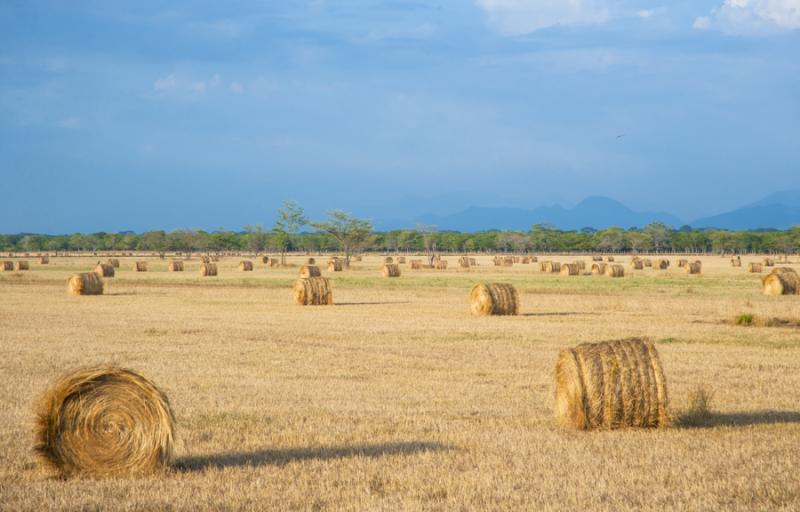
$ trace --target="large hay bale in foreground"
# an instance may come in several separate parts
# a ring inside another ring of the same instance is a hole
[[[780,267],[774,269],[771,273],[762,279],[763,293],[766,295],[793,295],[800,294],[800,276],[792,269],[788,267]]]
[[[341,260],[335,259],[337,260],[331,260],[328,262],[328,266],[327,268],[329,272],[339,272],[343,270],[343,265]]]
[[[252,261],[246,260],[241,260],[239,264],[239,269],[242,271],[253,271],[253,265]]]
[[[593,263],[591,270],[592,275],[604,275],[605,273],[606,267],[606,263],[598,262],[600,263]]]
[[[68,293],[71,295],[99,295],[103,294],[104,284],[102,278],[95,272],[83,273],[73,274],[68,281]]]
[[[201,262],[199,269],[200,276],[217,276],[217,266],[215,263],[205,262]]]
[[[305,265],[300,268],[300,278],[304,278],[319,277],[321,276],[321,271],[317,266],[313,265]]]
[[[147,262],[145,261],[136,261],[134,265],[134,270],[137,272],[146,272],[147,270]]]
[[[63,476],[86,476],[94,478],[127,476],[148,474],[167,468],[173,452],[175,421],[167,396],[151,381],[132,371],[112,366],[100,366],[76,371],[63,376],[40,398],[36,408],[36,451],[45,463],[56,470]]]
[[[1,266],[0,269],[2,269],[2,271],[13,271],[14,269],[14,262],[12,261],[3,261]]]
[[[21,261],[17,261],[15,266],[17,271],[26,271],[30,269],[30,266],[28,261],[20,260]]]
[[[382,273],[383,277],[400,277],[401,273],[400,268],[398,264],[385,264],[382,269]]]
[[[106,263],[112,265],[113,268],[119,268],[120,264],[119,259],[113,258],[109,258]]]
[[[624,277],[625,270],[623,266],[619,264],[607,264],[605,270],[605,274],[607,277],[618,278]]]
[[[628,339],[605,342],[581,344],[574,348],[561,350],[555,369],[555,415],[562,426],[583,430],[600,428],[611,429],[630,427],[668,427],[668,401],[666,381],[657,350],[651,341],[639,339]]]
[[[512,284],[496,283],[483,283],[474,285],[469,294],[470,309],[473,315],[519,315],[519,296],[517,290]]]
[[[104,278],[111,277],[115,277],[115,270],[113,266],[106,263],[102,263],[98,262],[93,271],[99,276]]]
[[[179,260],[171,260],[168,266],[168,270],[172,272],[180,272],[184,271],[184,266],[183,261]]]
[[[560,272],[561,275],[574,276],[579,275],[580,271],[577,265],[573,263],[574,264],[565,264],[561,265]]]
[[[748,272],[753,273],[760,273],[763,271],[763,267],[761,263],[750,262],[748,265]]]
[[[685,267],[687,275],[688,274],[700,274],[702,270],[702,264],[699,260],[694,262],[688,263]]]
[[[299,279],[295,282],[293,290],[294,302],[299,305],[333,305],[332,287],[330,280],[324,277],[310,277],[312,278]]]

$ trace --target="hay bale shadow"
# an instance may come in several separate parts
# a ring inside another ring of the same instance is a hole
[[[214,468],[219,469],[233,467],[281,466],[295,461],[312,460],[327,460],[359,457],[379,458],[384,456],[399,455],[408,455],[427,452],[450,451],[452,447],[440,443],[422,442],[398,442],[370,445],[335,446],[308,448],[298,448],[263,450],[244,452],[232,452],[177,458],[173,465],[174,470],[185,472],[196,472]]]
[[[726,427],[743,427],[761,425],[800,423],[800,412],[792,411],[761,410],[761,411],[726,413],[722,413],[708,412],[700,416],[688,414],[682,415],[675,419],[675,425],[681,428],[703,428]]]

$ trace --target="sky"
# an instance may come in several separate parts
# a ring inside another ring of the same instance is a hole
[[[668,212],[687,220],[735,208],[778,190],[795,188],[800,172],[800,0],[481,0],[473,1],[329,0],[136,2],[4,0],[0,4],[0,232],[58,233],[185,228],[240,229],[247,224],[271,225],[282,200],[295,199],[314,219],[335,208],[373,219],[404,219],[428,213],[448,214],[469,206],[531,208],[555,203],[570,207],[587,196],[606,195],[638,210]]]

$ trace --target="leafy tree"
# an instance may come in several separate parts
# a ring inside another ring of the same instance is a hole
[[[324,221],[310,222],[311,226],[321,232],[326,233],[332,237],[336,242],[339,249],[344,253],[346,266],[349,266],[351,256],[357,251],[362,250],[372,242],[373,238],[373,227],[371,222],[367,220],[358,219],[346,212],[339,210],[333,210],[328,212],[328,219]]]
[[[304,213],[303,208],[293,201],[284,201],[283,206],[277,210],[278,217],[273,228],[273,235],[274,243],[279,247],[281,254],[281,264],[285,266],[285,255],[292,242],[293,236],[297,234],[302,227],[308,224],[308,220]]]

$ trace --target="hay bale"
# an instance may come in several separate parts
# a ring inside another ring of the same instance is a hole
[[[730,261],[731,261],[731,266],[734,267],[741,267],[742,265],[741,258],[738,256],[734,257],[732,257]]]
[[[3,261],[2,264],[2,268],[1,266],[2,271],[13,271],[14,269],[14,262],[12,261]]]
[[[438,270],[446,270],[448,265],[448,261],[439,259],[435,263],[434,268]]]
[[[184,265],[182,260],[173,260],[175,259],[171,260],[168,266],[168,270],[172,272],[180,272],[184,271]]]
[[[519,296],[517,290],[512,284],[496,283],[483,283],[481,284],[476,284],[471,290],[469,295],[470,309],[473,315],[519,315]]]
[[[771,273],[762,279],[763,293],[766,295],[793,295],[800,294],[800,277],[793,269],[786,267],[780,267],[774,269]]]
[[[115,277],[115,270],[113,266],[109,264],[105,263],[98,262],[93,271],[100,277],[104,278],[111,277]]]
[[[396,263],[401,264],[406,264],[406,259],[404,256],[400,256],[396,258]]]
[[[471,257],[469,258],[470,266],[475,266],[477,265],[476,260],[474,257]]]
[[[593,263],[592,267],[591,268],[591,274],[594,275],[604,275],[606,270],[606,263],[598,262],[600,263]]]
[[[576,264],[570,264],[569,263],[561,265],[560,272],[561,275],[572,276],[580,274],[580,270]]]
[[[308,259],[307,257],[306,264],[309,265],[315,265],[316,263],[316,262],[315,258],[311,257],[309,257]]]
[[[103,295],[104,284],[102,278],[95,272],[88,272],[84,273],[73,274],[68,281],[68,293],[71,295]]]
[[[624,277],[624,267],[619,264],[607,264],[605,270],[605,274],[607,277],[618,278]]]
[[[217,266],[215,263],[207,262],[201,262],[199,269],[200,276],[217,276]]]
[[[386,264],[383,266],[382,273],[383,277],[400,277],[401,272],[398,264]]]
[[[241,260],[239,264],[239,269],[242,271],[253,271],[253,265],[252,261],[246,260]]]
[[[603,257],[599,255],[593,255],[592,257],[592,261],[595,262],[601,262],[603,261]]]
[[[273,257],[272,256],[269,260],[269,267],[276,267],[280,266],[280,259]]]
[[[586,268],[586,262],[582,260],[575,260],[573,263],[577,266],[580,271],[584,271]]]
[[[462,268],[469,268],[470,266],[470,262],[468,257],[464,256],[461,256],[458,261],[458,265]]]
[[[559,273],[561,270],[561,263],[558,262],[546,261],[543,266],[544,272],[553,273]]]
[[[643,261],[638,259],[634,259],[630,261],[629,267],[633,270],[639,270],[643,269],[644,265]]]
[[[201,263],[210,263],[211,261],[210,257],[206,255],[201,255],[200,258]]]
[[[143,272],[147,271],[147,262],[145,261],[136,261],[134,265],[134,270],[137,272]]]
[[[763,271],[763,267],[761,263],[757,263],[751,262],[748,265],[748,272],[753,273],[760,273]]]
[[[507,256],[502,259],[502,266],[508,267],[512,267],[515,262],[515,261],[514,257],[508,256]]]
[[[614,256],[608,256],[606,261],[609,262],[614,262],[615,260],[614,261]]]
[[[269,264],[270,260],[270,257],[268,256],[263,256],[262,259],[262,263],[265,264]]]
[[[329,279],[324,277],[309,277],[311,278],[299,279],[294,283],[293,294],[295,304],[302,305],[333,305],[332,288],[331,283]]]
[[[688,260],[686,259],[679,259],[678,262],[678,267],[681,268],[685,268],[688,264]]]
[[[167,397],[154,383],[133,371],[113,366],[99,366],[75,371],[65,375],[55,382],[40,399],[36,407],[36,451],[44,463],[56,470],[63,476],[85,476],[95,478],[150,474],[166,468],[172,456],[175,436],[175,420]]]
[[[18,271],[26,271],[30,269],[29,263],[28,261],[20,260],[21,261],[16,261],[15,268]]]
[[[317,266],[313,265],[305,265],[300,268],[300,278],[304,278],[319,277],[321,276],[321,271]]]
[[[387,264],[392,264],[393,262],[393,258],[390,256],[384,258],[384,263]]]
[[[700,274],[702,269],[702,264],[698,259],[697,261],[689,263],[685,266],[686,273],[689,274]]]
[[[339,272],[343,270],[343,265],[341,260],[335,259],[336,260],[331,260],[328,262],[328,266],[327,268],[329,272]]]
[[[763,259],[763,265],[767,267],[770,267],[775,265],[775,263],[773,259],[768,257]]]
[[[421,269],[422,267],[422,261],[417,259],[414,259],[410,260],[410,265],[411,269]]]
[[[607,342],[581,344],[574,348],[561,350],[555,369],[555,415],[562,426],[581,430],[596,429],[612,429],[628,427],[668,427],[668,401],[666,381],[658,353],[652,342],[640,339],[627,339]]]
[[[44,255],[39,257],[39,264],[45,265],[43,264],[49,264],[49,256]]]

